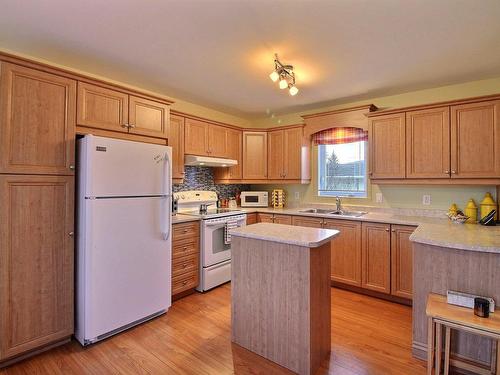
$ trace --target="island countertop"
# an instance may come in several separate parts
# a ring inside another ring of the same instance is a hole
[[[329,241],[339,234],[339,230],[324,229],[304,227],[270,223],[258,223],[251,225],[245,226],[231,230],[230,235],[237,237],[250,238],[306,247],[313,248],[321,246]]]

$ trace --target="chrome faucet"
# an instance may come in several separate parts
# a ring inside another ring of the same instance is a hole
[[[336,211],[340,213],[342,212],[342,202],[340,197],[338,196],[336,196]]]

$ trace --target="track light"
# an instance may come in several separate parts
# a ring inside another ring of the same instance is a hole
[[[277,55],[276,53],[274,62],[275,68],[273,72],[269,76],[272,81],[276,83],[279,79],[279,88],[283,90],[284,89],[288,88],[291,96],[295,96],[299,91],[295,84],[295,74],[293,70],[294,69],[292,65],[285,65],[280,62]]]

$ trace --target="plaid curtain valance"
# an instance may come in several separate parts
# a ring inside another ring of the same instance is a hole
[[[348,127],[335,127],[318,132],[313,134],[312,137],[313,142],[315,145],[328,144],[343,144],[368,140],[368,132],[360,128]]]

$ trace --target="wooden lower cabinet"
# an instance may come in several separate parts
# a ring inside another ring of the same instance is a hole
[[[257,215],[257,213],[248,213],[247,216],[246,221],[246,225],[249,225],[254,224],[258,222]]]
[[[411,243],[409,238],[415,229],[413,226],[393,225],[391,227],[391,294],[395,296],[411,299],[413,294],[413,252]]]
[[[174,224],[172,227],[173,236],[172,237],[172,295],[173,297],[181,293],[197,287],[199,283],[199,267],[200,246],[199,242],[200,234],[200,225],[199,221]]]
[[[265,213],[258,213],[257,218],[258,222],[271,223],[281,224],[292,225],[292,216],[290,215],[279,214]]]
[[[322,228],[323,226],[323,219],[321,218],[313,217],[293,216],[292,219],[292,225],[296,226],[309,227],[318,228]]]
[[[323,227],[327,229],[334,229],[340,231],[339,235],[331,241],[331,280],[342,283],[360,287],[362,286],[362,257],[361,234],[361,222],[345,220],[325,219]]]
[[[391,293],[391,239],[390,224],[362,222],[362,230],[362,287],[368,289],[379,292],[389,294]]]
[[[260,211],[257,215],[257,219],[259,223],[273,223],[273,214],[264,213],[260,213]]]
[[[0,274],[0,363],[67,339],[73,334],[74,300],[74,176],[0,175]]]

